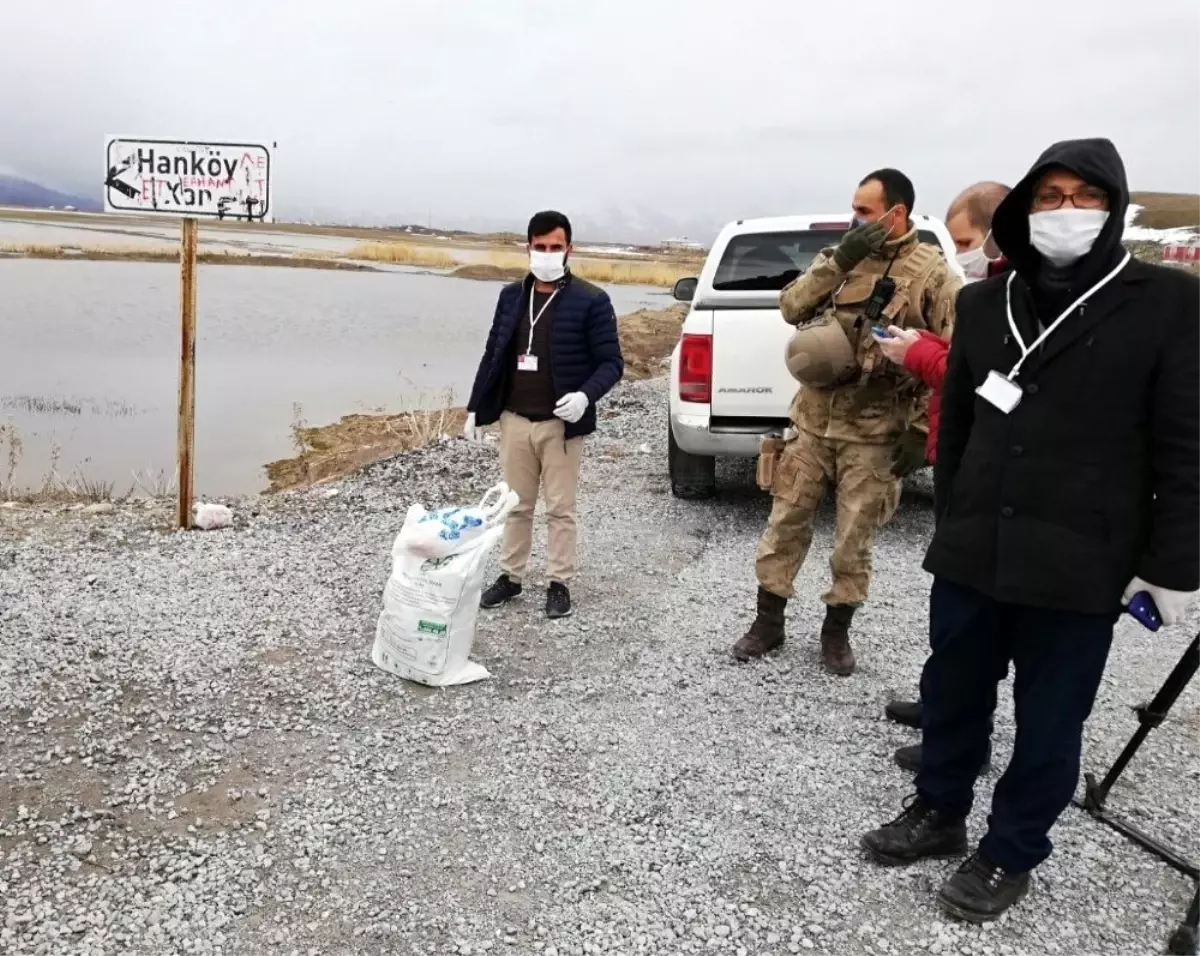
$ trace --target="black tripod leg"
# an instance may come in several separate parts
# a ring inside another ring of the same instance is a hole
[[[1200,634],[1188,647],[1150,703],[1138,709],[1139,727],[1100,784],[1094,784],[1094,779],[1088,779],[1087,804],[1102,809],[1108,793],[1135,754],[1151,729],[1160,725],[1175,702],[1200,667]]]
[[[1200,950],[1200,931],[1197,926],[1200,922],[1200,886],[1191,903],[1185,920],[1173,933],[1168,943],[1168,953],[1178,956],[1195,956]]]
[[[1108,825],[1157,856],[1169,865],[1193,879],[1200,879],[1200,870],[1172,850],[1133,826],[1106,811],[1105,804],[1108,793],[1139,748],[1151,729],[1160,725],[1179,696],[1200,668],[1200,633],[1190,644],[1150,703],[1137,709],[1139,727],[1102,781],[1098,783],[1092,773],[1085,774],[1085,794],[1083,799],[1072,801],[1096,819]],[[1168,953],[1186,956],[1200,956],[1200,886],[1198,886],[1184,921],[1173,933],[1168,943]]]

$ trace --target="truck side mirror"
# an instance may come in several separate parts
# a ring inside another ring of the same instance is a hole
[[[675,284],[672,292],[674,299],[682,302],[690,302],[694,299],[698,283],[698,278],[694,277],[680,278]]]

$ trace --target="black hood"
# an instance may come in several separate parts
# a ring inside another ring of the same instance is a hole
[[[1081,261],[1071,283],[1073,288],[1093,283],[1114,266],[1124,253],[1122,241],[1129,198],[1129,192],[1124,165],[1113,143],[1105,137],[1064,141],[1054,144],[1041,155],[1027,174],[1012,190],[996,209],[992,224],[993,236],[998,246],[1019,274],[1032,285],[1040,272],[1043,260],[1040,254],[1030,245],[1028,219],[1034,189],[1043,174],[1053,167],[1066,168],[1090,184],[1105,189],[1109,197],[1109,217],[1093,248]]]

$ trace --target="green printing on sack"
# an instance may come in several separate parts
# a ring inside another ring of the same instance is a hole
[[[418,632],[436,635],[444,635],[447,630],[447,624],[424,620],[418,621]]]

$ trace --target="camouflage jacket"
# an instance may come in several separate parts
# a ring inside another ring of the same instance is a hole
[[[800,325],[831,309],[857,351],[859,372],[847,382],[826,388],[801,387],[791,406],[791,419],[796,427],[827,439],[886,444],[895,440],[910,426],[928,432],[928,387],[882,354],[866,320],[859,321],[877,279],[886,273],[896,281],[896,291],[878,324],[928,330],[948,340],[953,331],[955,299],[961,284],[946,263],[939,248],[918,242],[915,228],[845,273],[836,265],[830,247],[815,257],[809,269],[780,292],[780,309],[789,324]]]

